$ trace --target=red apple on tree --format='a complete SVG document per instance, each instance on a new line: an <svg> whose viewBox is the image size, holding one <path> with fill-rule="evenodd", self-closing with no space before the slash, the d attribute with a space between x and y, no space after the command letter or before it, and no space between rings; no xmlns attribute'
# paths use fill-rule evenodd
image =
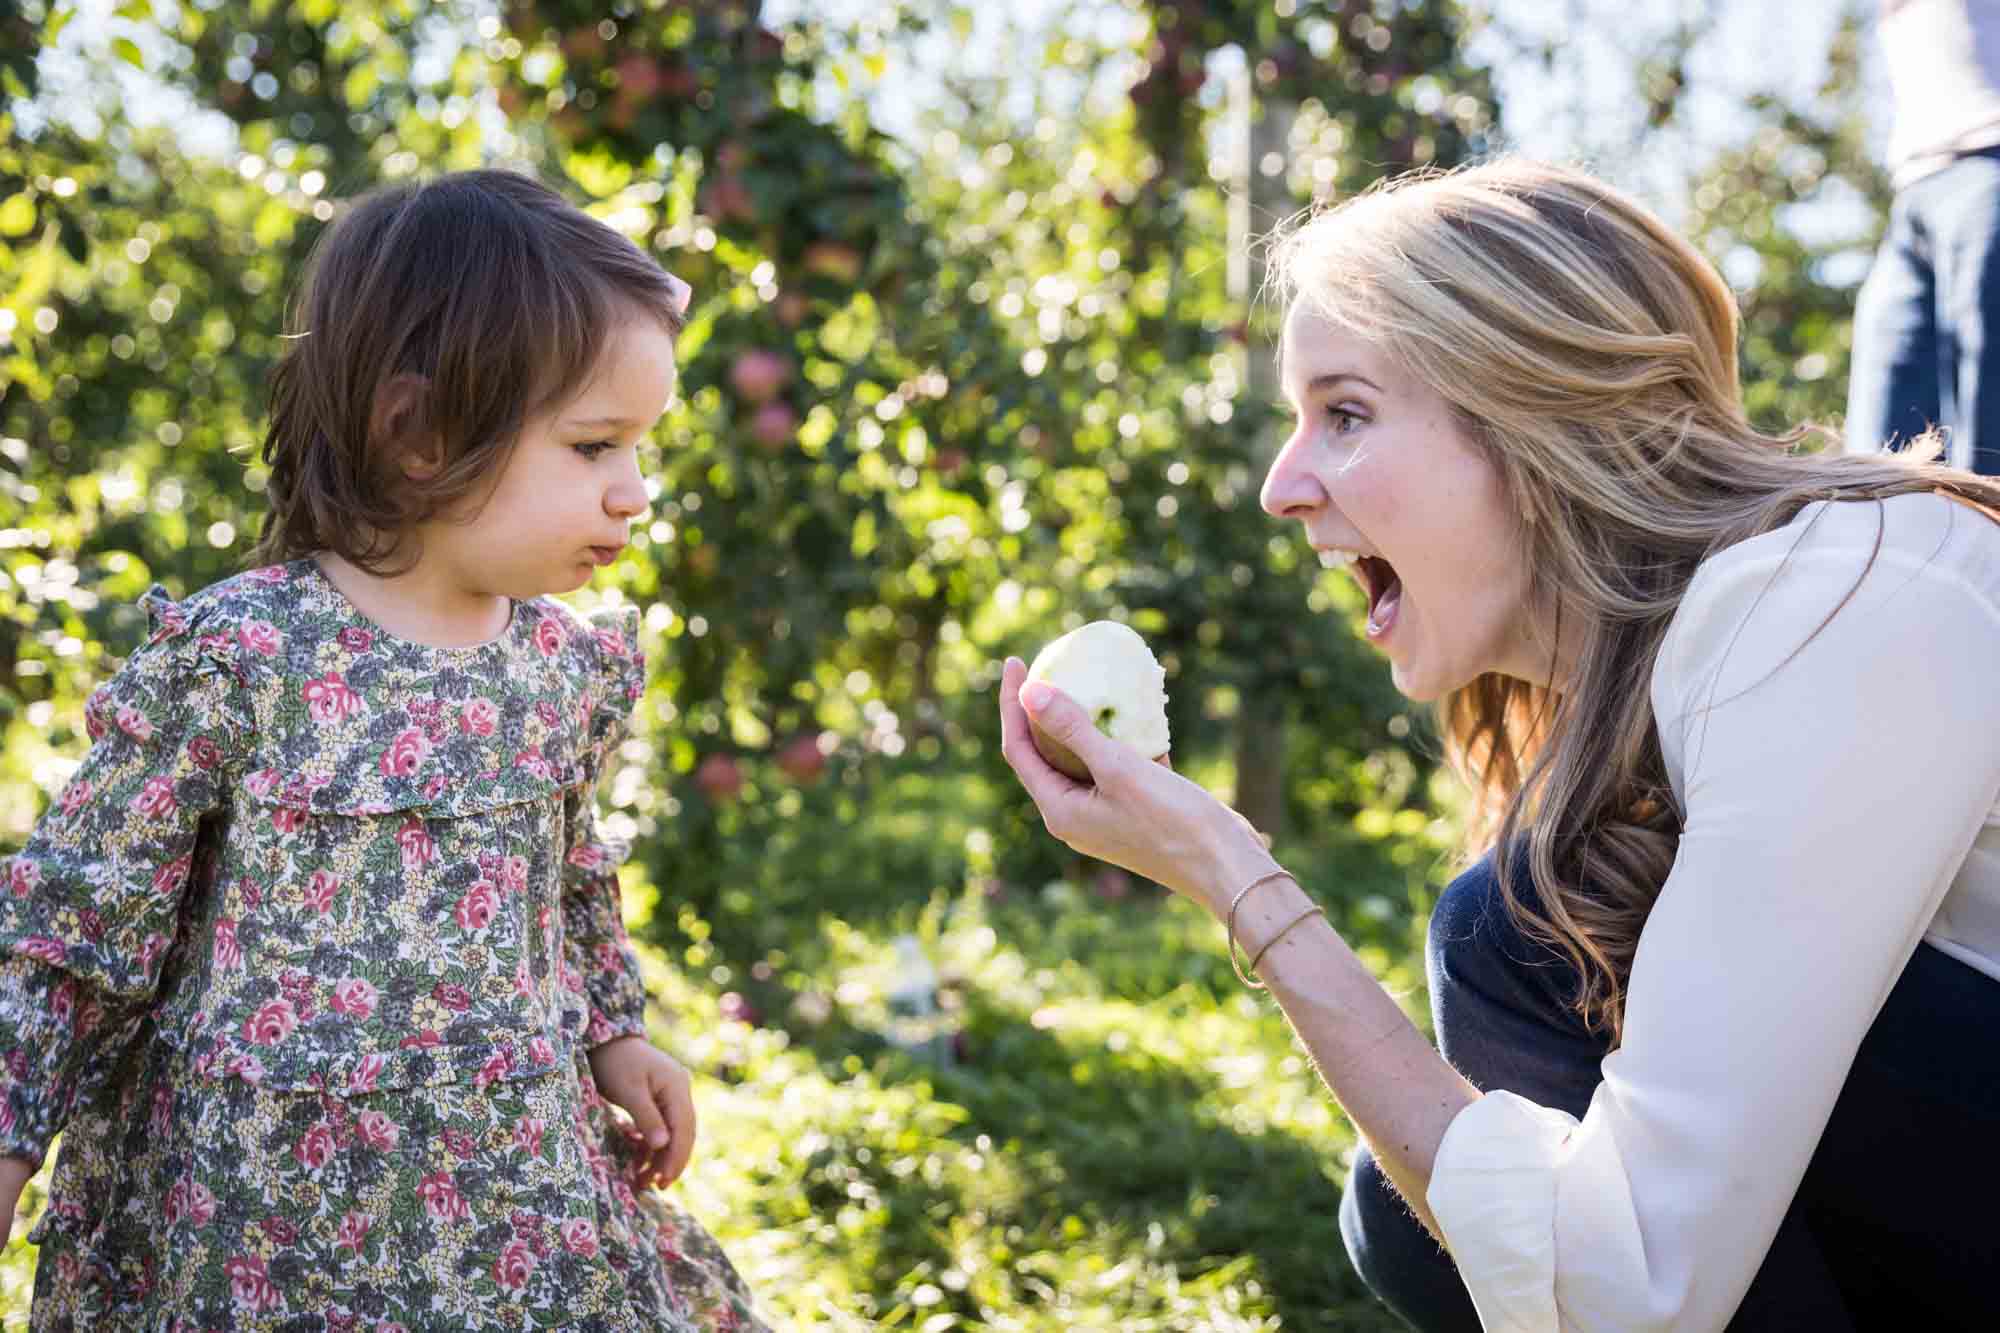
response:
<svg viewBox="0 0 2000 1333"><path fill-rule="evenodd" d="M741 792L742 778L739 766L731 756L717 753L706 756L697 768L695 774L696 785L710 802L721 805L735 800Z"/></svg>
<svg viewBox="0 0 2000 1333"><path fill-rule="evenodd" d="M794 438L799 422L798 415L790 405L782 400L774 400L761 406L751 420L750 434L766 451L775 453L782 449Z"/></svg>
<svg viewBox="0 0 2000 1333"><path fill-rule="evenodd" d="M819 735L807 733L794 738L779 750L776 761L781 770L802 786L816 781L822 775L825 765L825 754L821 747Z"/></svg>
<svg viewBox="0 0 2000 1333"><path fill-rule="evenodd" d="M704 187L701 207L704 212L721 221L747 221L755 218L756 212L753 200L748 189L738 176L725 174Z"/></svg>
<svg viewBox="0 0 2000 1333"><path fill-rule="evenodd" d="M731 365L727 375L731 385L738 395L750 403L759 404L769 401L793 377L790 359L770 349L754 348L739 354Z"/></svg>
<svg viewBox="0 0 2000 1333"><path fill-rule="evenodd" d="M802 293L795 291L785 291L779 295L775 303L775 313L779 322L788 329L796 328L804 322L810 310L810 300Z"/></svg>

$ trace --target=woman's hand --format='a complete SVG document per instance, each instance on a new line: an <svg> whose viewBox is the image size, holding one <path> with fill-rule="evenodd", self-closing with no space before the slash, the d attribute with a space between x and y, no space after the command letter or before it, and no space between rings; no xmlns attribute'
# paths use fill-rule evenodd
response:
<svg viewBox="0 0 2000 1333"><path fill-rule="evenodd" d="M1215 895L1277 866L1250 823L1199 786L1172 772L1165 756L1155 763L1097 731L1082 708L1059 691L1040 683L1022 697L1026 667L1019 658L1009 658L1004 665L1000 694L1003 754L1040 810L1049 832L1079 852L1123 867L1216 910ZM1091 772L1093 783L1077 782L1050 765L1033 745L1027 706L1034 705L1035 724L1072 751Z"/></svg>
<svg viewBox="0 0 2000 1333"><path fill-rule="evenodd" d="M691 1160L697 1126L689 1073L678 1061L637 1035L616 1038L592 1049L588 1055L598 1091L606 1100L628 1112L647 1147L634 1185L665 1188L678 1178Z"/></svg>
<svg viewBox="0 0 2000 1333"><path fill-rule="evenodd" d="M0 1246L4 1246L11 1237L11 1229L14 1223L20 1196L26 1183L39 1168L37 1163L15 1156L0 1157Z"/></svg>

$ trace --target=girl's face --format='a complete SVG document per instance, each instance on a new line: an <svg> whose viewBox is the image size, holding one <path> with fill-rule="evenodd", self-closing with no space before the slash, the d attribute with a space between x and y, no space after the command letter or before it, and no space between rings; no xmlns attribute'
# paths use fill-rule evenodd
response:
<svg viewBox="0 0 2000 1333"><path fill-rule="evenodd" d="M1462 430L1446 401L1372 345L1300 306L1289 315L1284 332L1284 394L1296 411L1296 424L1265 480L1260 499L1267 513L1300 521L1322 560L1346 559L1369 601L1367 638L1388 656L1397 690L1413 700L1430 701L1491 671L1548 683L1549 655L1529 613L1521 519L1506 501L1498 474Z"/></svg>
<svg viewBox="0 0 2000 1333"><path fill-rule="evenodd" d="M467 592L522 598L572 591L586 583L595 569L614 560L625 544L630 523L648 510L649 496L638 464L638 446L664 412L676 381L672 341L666 331L650 318L637 315L613 329L592 379L568 402L528 421L490 494L423 526L423 562L434 562Z"/></svg>

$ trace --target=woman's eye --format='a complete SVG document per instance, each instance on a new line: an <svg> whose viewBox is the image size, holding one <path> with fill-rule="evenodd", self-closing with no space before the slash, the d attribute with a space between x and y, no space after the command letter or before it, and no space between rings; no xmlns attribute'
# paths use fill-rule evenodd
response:
<svg viewBox="0 0 2000 1333"><path fill-rule="evenodd" d="M593 461L603 454L612 450L615 446L608 441L581 442L571 447L586 461Z"/></svg>
<svg viewBox="0 0 2000 1333"><path fill-rule="evenodd" d="M1329 420L1333 422L1335 433L1340 434L1350 433L1366 420L1360 414L1344 407L1330 406L1325 410Z"/></svg>

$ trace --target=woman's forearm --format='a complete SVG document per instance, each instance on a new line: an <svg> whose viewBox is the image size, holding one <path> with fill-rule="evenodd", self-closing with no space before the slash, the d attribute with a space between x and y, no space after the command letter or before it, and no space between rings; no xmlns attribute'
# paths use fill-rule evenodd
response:
<svg viewBox="0 0 2000 1333"><path fill-rule="evenodd" d="M1425 1198L1439 1145L1453 1118L1481 1094L1443 1059L1325 919L1313 915L1283 933L1263 954L1256 971L1279 1003L1326 1084L1370 1146L1378 1162L1423 1224L1437 1235ZM1260 886L1245 896L1236 913L1235 938L1245 957L1253 956L1312 903L1295 881L1284 879ZM1257 877L1249 872L1227 882L1238 888ZM1225 917L1229 904L1226 896L1212 905Z"/></svg>

